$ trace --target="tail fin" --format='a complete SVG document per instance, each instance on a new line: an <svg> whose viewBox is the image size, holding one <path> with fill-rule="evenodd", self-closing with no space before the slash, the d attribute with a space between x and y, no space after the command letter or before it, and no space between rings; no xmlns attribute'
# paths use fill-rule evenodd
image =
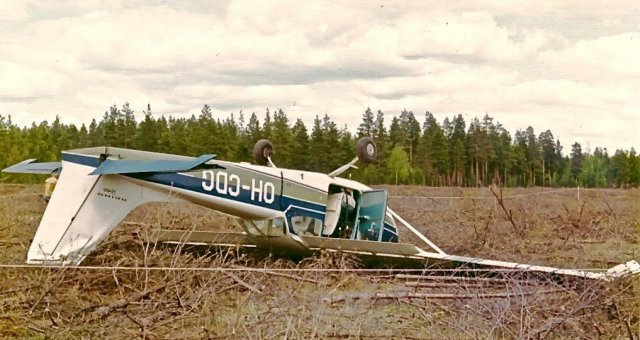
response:
<svg viewBox="0 0 640 340"><path fill-rule="evenodd" d="M86 255L97 246L128 213L140 204L151 202L179 201L180 199L170 197L169 193L158 191L133 183L119 175L90 175L96 168L63 160L61 175L28 252L27 264L79 264Z"/></svg>

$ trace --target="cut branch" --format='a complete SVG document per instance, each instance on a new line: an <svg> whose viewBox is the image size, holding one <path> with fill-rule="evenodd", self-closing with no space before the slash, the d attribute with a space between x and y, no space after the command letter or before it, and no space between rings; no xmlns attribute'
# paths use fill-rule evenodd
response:
<svg viewBox="0 0 640 340"><path fill-rule="evenodd" d="M490 186L489 188L496 201L503 211L507 219L510 223L515 231L518 235L518 236L522 237L522 228L518 227L513 218L513 214L512 211L505 206L502 193L502 188L500 188L499 194L495 192L494 187L495 186Z"/></svg>
<svg viewBox="0 0 640 340"><path fill-rule="evenodd" d="M526 292L498 293L459 294L446 294L408 293L410 292L396 293L385 293L363 294L341 295L339 296L323 298L322 301L326 303L330 304L352 300L379 300L415 298L416 299L456 300L484 299L507 298L527 296L558 293L565 292L565 290L557 289L546 290Z"/></svg>
<svg viewBox="0 0 640 340"><path fill-rule="evenodd" d="M89 322L106 317L115 310L123 308L136 301L146 298L151 294L166 288L169 284L162 284L148 290L134 294L130 297L117 300L108 305L100 307L94 312L92 317Z"/></svg>
<svg viewBox="0 0 640 340"><path fill-rule="evenodd" d="M258 294L262 294L262 292L257 288L244 281L234 274L229 272L225 274L237 283L251 291Z"/></svg>

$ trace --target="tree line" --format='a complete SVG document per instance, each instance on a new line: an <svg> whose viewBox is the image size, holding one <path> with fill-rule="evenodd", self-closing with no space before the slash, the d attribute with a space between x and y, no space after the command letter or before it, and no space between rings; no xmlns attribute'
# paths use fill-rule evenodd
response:
<svg viewBox="0 0 640 340"><path fill-rule="evenodd" d="M114 105L107 110L100 121L92 120L89 125L63 124L58 116L52 123L45 121L21 128L11 121L11 116L0 115L0 151L3 155L0 164L3 168L28 158L36 158L40 161L57 161L62 150L98 146L110 146L195 156L207 153L216 153L219 159L234 161L251 161L251 149L257 141L264 138L271 140L275 149L274 161L278 166L323 172L329 172L350 161L355 155L355 144L358 138L368 136L374 138L378 148L378 162L351 171L352 178L370 184L413 184L435 186L485 186L493 183L510 187L545 186L556 187L576 186L591 187L636 187L640 185L640 159L635 150L616 150L613 155L598 147L592 152L585 151L579 143L574 143L566 156L562 146L549 129L536 135L532 127L516 131L514 136L489 115L466 122L460 113L439 123L428 110L421 123L412 111L403 110L386 124L384 112L366 109L354 134L347 125L339 127L328 115L316 116L310 131L300 118L292 122L282 110L266 111L260 119L255 112L247 118L242 111L237 116L232 113L223 119L214 119L210 105L204 105L200 113L187 118L154 115L149 104L142 114L142 119L137 121L133 109L126 103L120 107ZM3 174L3 182L38 181L37 177Z"/></svg>

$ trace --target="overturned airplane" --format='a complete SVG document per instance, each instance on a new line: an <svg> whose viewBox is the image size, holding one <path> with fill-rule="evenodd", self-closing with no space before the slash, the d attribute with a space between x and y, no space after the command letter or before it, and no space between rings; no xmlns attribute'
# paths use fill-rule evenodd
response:
<svg viewBox="0 0 640 340"><path fill-rule="evenodd" d="M48 174L60 172L60 178L28 252L27 263L45 265L77 265L137 206L150 202L190 202L240 218L243 233L157 231L154 237L156 241L169 243L176 242L199 245L251 247L305 256L321 249L351 253L379 258L409 259L427 265L466 265L474 267L503 268L607 280L621 276L640 273L640 266L635 260L616 266L603 273L490 260L447 254L415 228L387 207L387 192L339 176L360 161L374 162L378 153L372 138L364 137L357 141L356 157L349 163L328 174L279 168L272 162L273 146L268 140L261 140L254 146L253 157L258 165L217 160L215 154L203 155L197 158L110 147L98 147L63 151L61 162L37 163L32 159L7 168L3 172ZM400 242L400 228L414 234L424 242L423 246Z"/></svg>

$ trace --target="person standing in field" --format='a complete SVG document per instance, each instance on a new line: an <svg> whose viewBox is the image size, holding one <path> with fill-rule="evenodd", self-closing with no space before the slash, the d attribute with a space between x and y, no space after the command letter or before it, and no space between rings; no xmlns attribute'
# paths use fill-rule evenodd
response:
<svg viewBox="0 0 640 340"><path fill-rule="evenodd" d="M44 192L43 199L48 203L50 200L53 191L58 180L56 176L56 174L52 174L49 178L46 179L44 186Z"/></svg>

